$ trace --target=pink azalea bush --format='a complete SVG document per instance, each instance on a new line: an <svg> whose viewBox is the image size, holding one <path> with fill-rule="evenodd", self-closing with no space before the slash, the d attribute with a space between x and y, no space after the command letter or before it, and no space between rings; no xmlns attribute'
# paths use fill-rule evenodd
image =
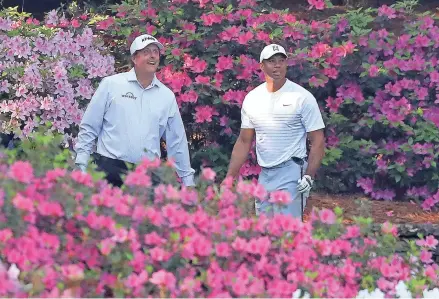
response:
<svg viewBox="0 0 439 299"><path fill-rule="evenodd" d="M3 157L0 167L0 296L73 297L115 296L120 297L290 297L298 290L306 291L314 297L355 297L361 289L379 290L390 296L394 295L397 284L403 280L414 296L439 285L439 267L433 263L431 251L439 242L430 236L411 243L410 251L403 255L395 253L396 229L389 223L383 224L380 233L371 232L370 219L360 219L356 225L342 225L341 210L315 210L309 223L304 223L288 216L256 217L245 208L257 197L281 204L290 199L279 192L270 195L259 185L246 181L233 182L229 179L221 187L213 183L215 171L205 168L195 189L178 188L171 180L151 187L151 174L156 172L164 175L174 173L174 169L158 161L145 161L126 176L123 188L112 188L103 181L93 179L91 175L59 168L47 170L40 176L35 174L32 165L39 162L17 161L9 165Z"/></svg>
<svg viewBox="0 0 439 299"><path fill-rule="evenodd" d="M90 27L87 26L88 16L84 15L77 19L68 20L64 17L59 17L56 12L49 13L43 23L25 14L13 13L13 8L0 12L0 92L0 111L5 120L0 123L2 133L14 133L17 137L26 138L42 124L48 122L52 123L51 129L69 137L76 135L78 126L85 108L94 92L97 83L103 77L114 73L114 59L105 49Z"/></svg>
<svg viewBox="0 0 439 299"><path fill-rule="evenodd" d="M281 42L291 54L289 77L312 91L320 103L327 126L327 154L317 183L333 191L351 191L358 188L375 199L392 200L396 198L408 197L420 201L424 209L429 210L435 207L439 201L438 184L439 127L436 95L439 81L436 53L439 45L436 41L439 30L434 15L417 16L397 5L387 6L356 13L351 12L321 21L304 21L285 11L265 10L264 3L252 0L235 2L228 0L204 1L174 0L168 5L152 1L146 9L126 4L112 7L116 17L111 19L112 24L98 31L126 41L143 32L154 34L166 45L164 65L158 77L171 87L176 94L192 143L194 164L213 167L221 178L224 174L229 156L233 143L239 131L240 117L239 110L246 93L262 82L258 59L261 48L269 42ZM253 151L241 171L242 175L248 177L259 174ZM401 22L402 32L396 35L386 27L395 19ZM311 7L322 9L330 5L329 1L309 1ZM379 25L377 30L369 29L370 25Z"/></svg>
<svg viewBox="0 0 439 299"><path fill-rule="evenodd" d="M28 75L19 76L13 72L4 79L0 88L7 89L7 101L1 102L2 112L10 121L5 122L10 130L29 132L40 120L33 116L42 114L41 119L53 120L60 132L70 125L73 139L81 110L95 87L89 80L113 72L111 56L88 55L102 49L95 42L89 51L75 51L71 48L90 41L89 28L97 35L104 38L106 49L111 51L118 71L127 70L129 61L127 44L137 35L145 32L156 35L166 47L164 58L158 77L175 92L191 143L191 152L194 169L210 167L216 171L218 181L224 177L233 144L239 131L241 104L247 92L262 82L258 59L261 49L269 42L281 42L290 54L288 77L311 90L318 100L325 118L327 142L326 156L315 187L328 189L333 192L360 190L376 199L391 200L407 197L419 201L426 210L434 209L439 202L438 183L439 128L437 102L439 75L437 55L439 29L435 15L427 14L419 16L399 4L354 12L350 11L321 21L303 21L290 12L274 10L263 1L249 0L174 0L165 2L150 0L146 6L126 3L113 6L111 15L96 17L78 12L65 17L50 12L46 21L54 33L48 41L58 42L60 38L67 41L61 48L46 45L63 57L68 70L66 74L54 64L47 68L55 85L62 81L60 88L46 90L49 94L38 93L34 102L28 82L36 81L34 71L28 71ZM34 37L12 36L24 28L47 28L32 21L12 22L2 17L0 32L3 40L1 53L12 65L21 64L21 55L40 47L32 42ZM240 172L244 177L251 178L259 173L254 150ZM330 1L308 1L311 7L319 10L330 7ZM398 22L398 32L389 28L394 21ZM59 98L61 105L52 106L53 100ZM17 42L23 42L25 47L17 49ZM88 86L85 91L80 91L78 86ZM18 28L10 31L12 24ZM78 99L81 105L72 103ZM19 104L28 101L33 104Z"/></svg>

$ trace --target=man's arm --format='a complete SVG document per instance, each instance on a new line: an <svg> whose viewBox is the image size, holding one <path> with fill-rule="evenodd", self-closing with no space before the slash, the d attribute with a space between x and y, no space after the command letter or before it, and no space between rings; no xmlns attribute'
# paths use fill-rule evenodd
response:
<svg viewBox="0 0 439 299"><path fill-rule="evenodd" d="M252 143L255 133L255 129L244 128L240 130L240 134L234 146L231 156L231 160L229 164L228 173L227 171L227 176L237 177L239 173L240 169L247 159Z"/></svg>
<svg viewBox="0 0 439 299"><path fill-rule="evenodd" d="M103 120L107 105L108 92L107 81L104 79L99 86L92 98L83 116L79 129L78 140L75 146L76 158L75 163L81 170L85 172L92 149L95 141L102 129Z"/></svg>
<svg viewBox="0 0 439 299"><path fill-rule="evenodd" d="M324 136L323 129L314 131L308 132L308 137L311 143L311 147L309 155L308 164L306 175L310 175L314 179L317 171L320 166L325 153L325 141Z"/></svg>
<svg viewBox="0 0 439 299"><path fill-rule="evenodd" d="M178 107L176 100L174 99L171 109L166 128L165 135L166 144L168 155L169 157L174 159L177 173L182 180L184 185L188 187L195 185L194 180L194 175L195 171L191 168L189 152L187 139L185 130L183 122Z"/></svg>

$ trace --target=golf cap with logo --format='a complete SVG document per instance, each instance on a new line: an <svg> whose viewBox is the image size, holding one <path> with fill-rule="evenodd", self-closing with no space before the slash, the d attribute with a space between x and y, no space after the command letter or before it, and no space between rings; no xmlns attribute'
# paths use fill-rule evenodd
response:
<svg viewBox="0 0 439 299"><path fill-rule="evenodd" d="M147 46L151 44L155 44L160 48L158 49L163 49L164 47L156 38L150 35L146 34L139 36L135 38L130 47L130 52L132 56L136 51L141 50Z"/></svg>
<svg viewBox="0 0 439 299"><path fill-rule="evenodd" d="M278 54L282 54L286 57L288 57L284 48L281 46L277 44L270 44L263 49L260 55L260 62L262 62L264 60L271 58L273 55Z"/></svg>

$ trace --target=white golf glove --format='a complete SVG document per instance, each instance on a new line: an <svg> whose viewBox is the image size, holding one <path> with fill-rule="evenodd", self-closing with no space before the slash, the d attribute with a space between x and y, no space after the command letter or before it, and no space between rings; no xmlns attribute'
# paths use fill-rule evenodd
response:
<svg viewBox="0 0 439 299"><path fill-rule="evenodd" d="M305 193L310 191L312 187L314 181L312 180L311 176L307 175L305 175L300 179L298 181L298 185L297 190L301 193Z"/></svg>

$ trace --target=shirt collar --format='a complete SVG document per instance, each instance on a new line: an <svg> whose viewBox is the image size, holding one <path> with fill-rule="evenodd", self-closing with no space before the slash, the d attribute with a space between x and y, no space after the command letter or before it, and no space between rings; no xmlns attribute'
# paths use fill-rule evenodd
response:
<svg viewBox="0 0 439 299"><path fill-rule="evenodd" d="M127 74L127 79L130 83L131 82L135 81L136 82L141 86L141 85L137 79L137 77L134 68L132 68ZM159 81L154 73L154 75L153 79L151 83L148 87L144 88L147 89L151 88L155 86L159 87L161 85L157 84L159 83Z"/></svg>

